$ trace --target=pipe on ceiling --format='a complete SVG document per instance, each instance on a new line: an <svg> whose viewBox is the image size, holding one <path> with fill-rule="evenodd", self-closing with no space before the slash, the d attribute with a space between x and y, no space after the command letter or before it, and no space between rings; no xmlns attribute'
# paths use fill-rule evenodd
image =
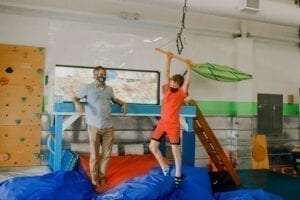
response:
<svg viewBox="0 0 300 200"><path fill-rule="evenodd" d="M290 26L300 26L300 5L295 4L294 0L187 0L187 4L189 12L197 12L214 15L233 18L238 18L247 20L251 20L269 23L274 24ZM151 0L153 1L145 0L114 0L121 2L130 2L136 4L142 4L151 6L155 6L173 8L178 8L183 6L183 0ZM243 3L247 1L249 2L254 1L259 1L260 5L260 10L256 12L250 11L245 11L241 10Z"/></svg>
<svg viewBox="0 0 300 200"><path fill-rule="evenodd" d="M242 6L242 2L247 0L226 0L226 4L224 0L190 0L189 5L192 11L200 12L208 14L217 15L227 17L239 18L242 19L259 21L264 22L281 25L294 26L300 26L300 7L295 4L293 0L288 1L288 0L281 1L275 0L259 0L260 4L260 10L256 12L252 11L247 11L241 10Z"/></svg>

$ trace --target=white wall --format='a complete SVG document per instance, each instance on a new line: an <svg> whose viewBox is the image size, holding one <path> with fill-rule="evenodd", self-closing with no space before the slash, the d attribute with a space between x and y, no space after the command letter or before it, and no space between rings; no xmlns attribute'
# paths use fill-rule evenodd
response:
<svg viewBox="0 0 300 200"><path fill-rule="evenodd" d="M32 46L40 46L47 47L48 43L49 24L47 20L35 17L24 16L20 15L8 14L0 14L0 42L7 44L16 44Z"/></svg>
<svg viewBox="0 0 300 200"><path fill-rule="evenodd" d="M284 94L285 96L284 100L286 101L286 97L289 93L299 97L300 79L300 48L296 47L257 42L254 42L254 65L253 69L254 72L255 82L254 82L257 93L267 93Z"/></svg>
<svg viewBox="0 0 300 200"><path fill-rule="evenodd" d="M128 21L120 19L106 19L99 22L85 20L85 21L34 16L11 14L0 14L0 43L46 47L46 72L49 76L49 84L44 93L52 99L53 69L56 64L89 66L102 65L107 67L141 69L163 71L165 59L163 55L155 51L154 47L159 47L176 52L176 35L179 27L165 26L159 23L143 23L143 21ZM208 62L232 66L253 74L254 79L238 83L223 83L207 79L193 73L190 96L196 99L220 101L220 100L255 101L257 93L293 94L298 97L300 66L300 49L294 46L265 41L239 38L240 42L227 35L219 36L212 34L199 32L185 32L185 38L187 43L183 52L183 57L189 57L196 63ZM183 73L185 65L175 61L173 73ZM144 40L152 40L162 36L161 40L150 42L144 42ZM244 67L240 65L248 65Z"/></svg>

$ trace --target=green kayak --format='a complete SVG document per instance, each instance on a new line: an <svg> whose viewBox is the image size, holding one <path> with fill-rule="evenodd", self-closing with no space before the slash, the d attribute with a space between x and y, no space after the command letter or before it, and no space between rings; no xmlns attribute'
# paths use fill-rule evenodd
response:
<svg viewBox="0 0 300 200"><path fill-rule="evenodd" d="M249 79L252 79L252 75L245 73L239 71L231 67L214 64L208 63L205 63L197 65L193 64L192 66L192 70L201 75L207 78L218 81L225 82L236 82Z"/></svg>

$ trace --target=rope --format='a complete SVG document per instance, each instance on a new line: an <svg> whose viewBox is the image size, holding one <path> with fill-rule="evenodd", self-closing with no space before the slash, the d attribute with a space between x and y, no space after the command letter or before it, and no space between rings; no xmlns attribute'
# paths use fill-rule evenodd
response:
<svg viewBox="0 0 300 200"><path fill-rule="evenodd" d="M298 46L300 49L300 27L299 25L298 34L298 40L299 38L298 42ZM300 0L299 2L299 7L300 5Z"/></svg>

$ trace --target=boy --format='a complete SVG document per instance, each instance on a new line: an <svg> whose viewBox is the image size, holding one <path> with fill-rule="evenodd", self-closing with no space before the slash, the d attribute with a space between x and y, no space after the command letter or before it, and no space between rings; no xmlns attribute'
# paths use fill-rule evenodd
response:
<svg viewBox="0 0 300 200"><path fill-rule="evenodd" d="M165 75L165 82L162 89L164 95L163 100L161 114L161 118L157 124L157 127L152 135L149 147L151 151L154 155L158 161L162 169L163 174L167 177L170 173L170 167L165 161L159 149L159 144L163 136L167 135L170 141L172 152L175 162L175 175L174 182L176 187L178 187L181 181L181 164L180 139L180 109L185 99L188 95L188 91L190 80L191 60L187 59L185 60L187 71L186 77L185 81L183 76L179 74L173 75L170 79L170 65L173 55L170 51L167 54L167 59Z"/></svg>

